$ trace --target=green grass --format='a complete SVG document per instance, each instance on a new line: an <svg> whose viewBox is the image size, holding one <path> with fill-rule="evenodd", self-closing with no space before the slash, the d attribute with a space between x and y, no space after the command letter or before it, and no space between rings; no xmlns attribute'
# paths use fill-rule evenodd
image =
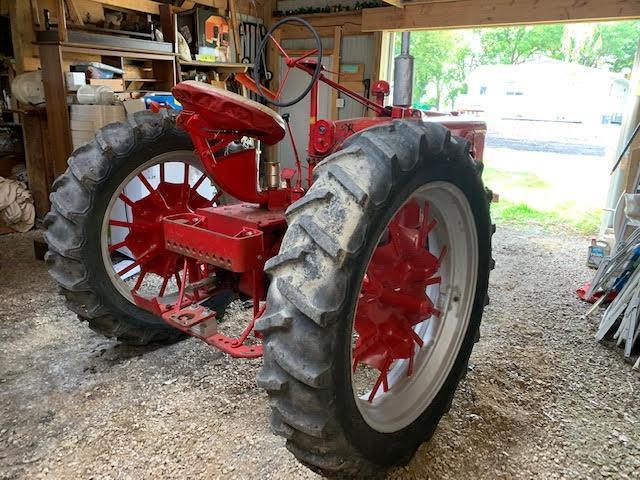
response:
<svg viewBox="0 0 640 480"><path fill-rule="evenodd" d="M494 221L522 227L536 227L555 232L563 231L588 235L596 234L599 228L601 213L598 209L586 210L580 203L579 199L567 201L567 197L554 203L553 199L558 197L558 191L562 188L562 184L550 183L535 173L507 168L498 168L485 165L483 173L483 180L485 184L500 196L499 202L492 205L491 210Z"/></svg>
<svg viewBox="0 0 640 480"><path fill-rule="evenodd" d="M577 212L571 205L564 205L552 210L538 210L524 203L514 203L502 199L497 203L491 205L491 213L494 221L500 223L506 223L517 226L535 226L554 231L562 230L575 232L586 235L591 235L597 233L600 223L600 211Z"/></svg>
<svg viewBox="0 0 640 480"><path fill-rule="evenodd" d="M538 176L530 172L503 170L490 167L485 167L483 171L483 179L486 185L501 184L508 188L518 188L541 189L548 188L551 186Z"/></svg>

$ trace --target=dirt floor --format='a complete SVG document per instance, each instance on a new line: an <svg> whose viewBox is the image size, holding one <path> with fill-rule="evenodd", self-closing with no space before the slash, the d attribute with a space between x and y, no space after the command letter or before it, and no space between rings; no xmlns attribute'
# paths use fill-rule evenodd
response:
<svg viewBox="0 0 640 480"><path fill-rule="evenodd" d="M193 338L168 347L152 349L131 349L96 335L67 311L42 263L34 260L29 236L5 235L0 240L0 479L221 478L318 478L291 457L282 440L268 431L266 395L256 387L254 379L261 361L232 360ZM583 267L588 240L580 237L553 237L540 232L503 228L495 236L496 267L491 282L491 303L486 312L481 340L473 355L467 377L459 389L451 412L445 417L432 441L422 446L410 465L388 472L392 479L469 479L640 478L640 378L623 359L619 351L594 342L595 322L580 319L587 307L576 299L573 290L594 273Z"/></svg>

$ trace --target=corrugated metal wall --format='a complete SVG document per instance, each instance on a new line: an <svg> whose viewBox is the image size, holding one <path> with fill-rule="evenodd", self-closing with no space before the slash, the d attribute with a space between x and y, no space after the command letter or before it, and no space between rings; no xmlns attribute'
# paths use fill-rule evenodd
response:
<svg viewBox="0 0 640 480"><path fill-rule="evenodd" d="M346 36L342 38L341 59L341 64L351 64L360 63L364 64L364 78L374 81L372 77L375 68L374 63L375 57L373 35L359 35L357 36ZM339 119L351 118L364 116L366 112L365 108L361 105L353 100L343 95L339 96L345 99L345 106L337 111Z"/></svg>

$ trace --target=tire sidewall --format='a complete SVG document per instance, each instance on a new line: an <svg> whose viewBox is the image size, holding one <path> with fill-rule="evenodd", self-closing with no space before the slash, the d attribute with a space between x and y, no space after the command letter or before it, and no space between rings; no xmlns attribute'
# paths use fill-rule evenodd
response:
<svg viewBox="0 0 640 480"><path fill-rule="evenodd" d="M377 209L368 228L366 240L357 259L346 270L352 272L348 282L347 298L341 314L338 335L343 341L336 349L336 359L332 373L335 384L340 386L337 390L336 405L343 405L340 421L348 438L364 457L377 464L386 465L408 460L420 444L433 433L441 417L445 413L466 366L480 325L487 291L490 256L490 222L484 189L476 174L470 159L450 159L441 157L434 159L422 158L417 168L396 182L397 188L391 192L389 201ZM396 212L411 196L415 191L426 184L439 181L451 183L462 191L470 206L476 224L478 247L477 283L470 320L460 349L449 374L431 404L414 422L403 429L393 433L380 433L369 426L360 413L353 392L350 363L352 346L351 342L353 325L360 286L370 259L381 235Z"/></svg>

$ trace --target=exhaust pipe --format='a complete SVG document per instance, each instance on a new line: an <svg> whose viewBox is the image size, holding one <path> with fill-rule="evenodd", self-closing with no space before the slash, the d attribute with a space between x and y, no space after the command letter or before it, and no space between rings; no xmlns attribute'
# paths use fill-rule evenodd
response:
<svg viewBox="0 0 640 480"><path fill-rule="evenodd" d="M401 54L394 59L394 74L393 97L393 105L401 107L410 107L412 103L413 77L414 61L414 57L410 55L410 32L402 32L401 49Z"/></svg>

